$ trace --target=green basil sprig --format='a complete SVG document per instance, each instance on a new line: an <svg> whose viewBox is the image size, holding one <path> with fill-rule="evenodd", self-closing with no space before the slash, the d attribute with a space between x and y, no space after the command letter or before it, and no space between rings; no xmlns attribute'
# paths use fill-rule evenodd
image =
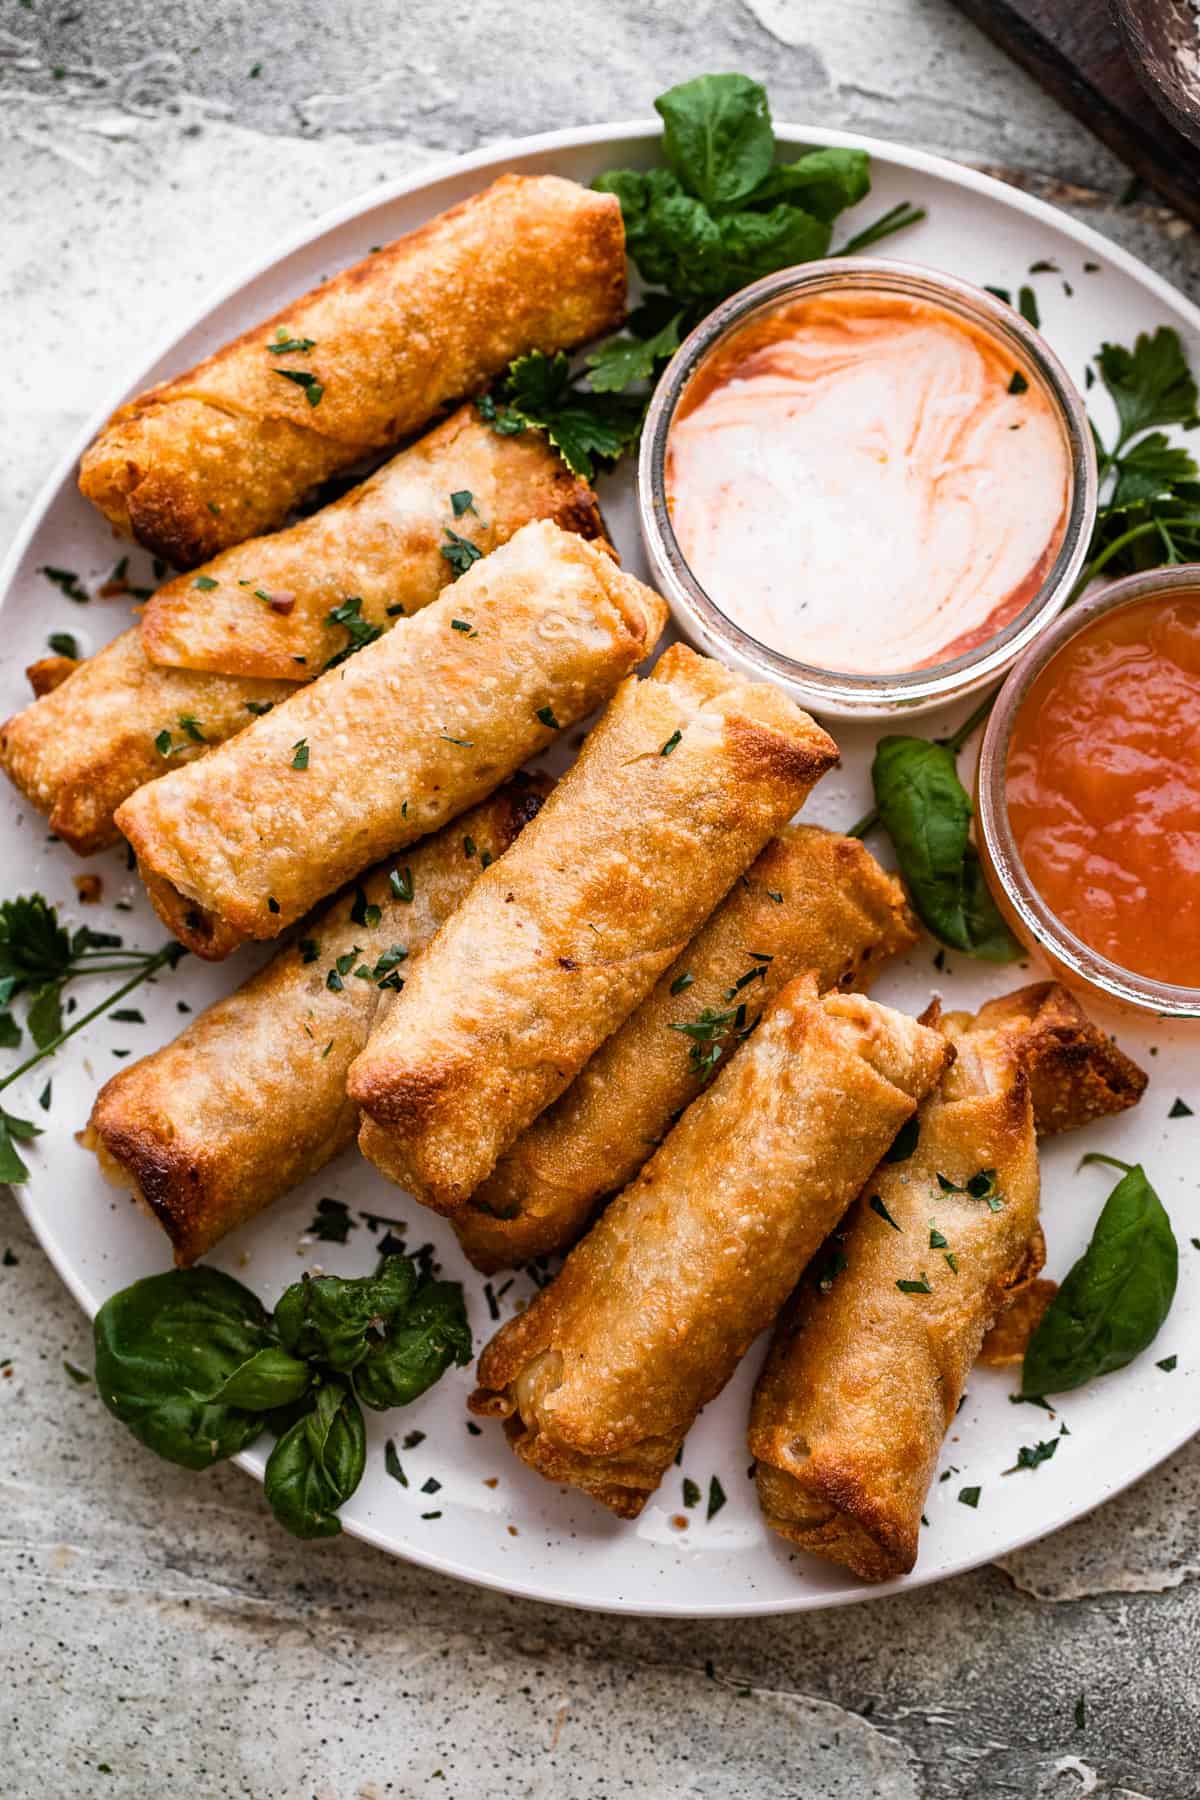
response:
<svg viewBox="0 0 1200 1800"><path fill-rule="evenodd" d="M386 1256L375 1275L360 1278L306 1277L288 1287L271 1315L252 1292L226 1273L201 1266L145 1278L109 1298L95 1319L96 1385L104 1403L151 1451L188 1469L204 1469L245 1449L267 1428L279 1435L267 1467L266 1496L281 1524L300 1537L330 1536L341 1530L335 1510L357 1487L364 1465L365 1435L360 1403L379 1410L409 1403L434 1384L452 1363L469 1363L472 1347L461 1285L423 1277L409 1258Z"/></svg>
<svg viewBox="0 0 1200 1800"><path fill-rule="evenodd" d="M1081 1162L1107 1164L1125 1171L1101 1211L1088 1248L1070 1271L1033 1334L1024 1356L1022 1395L1040 1397L1077 1388L1096 1377L1125 1367L1153 1341L1170 1310L1177 1283L1178 1249L1168 1215L1140 1164L1130 1165L1099 1153L1090 1153Z"/></svg>
<svg viewBox="0 0 1200 1800"><path fill-rule="evenodd" d="M879 815L892 840L914 908L927 928L946 945L987 961L1006 962L1022 954L988 890L979 859L969 837L972 803L956 772L954 752L949 745L909 736L886 736L878 742L871 772Z"/></svg>

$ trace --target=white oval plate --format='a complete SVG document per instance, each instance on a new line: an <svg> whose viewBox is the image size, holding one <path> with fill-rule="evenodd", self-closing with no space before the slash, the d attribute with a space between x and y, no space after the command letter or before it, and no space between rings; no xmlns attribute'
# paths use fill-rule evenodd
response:
<svg viewBox="0 0 1200 1800"><path fill-rule="evenodd" d="M929 1497L920 1560L912 1576L876 1589L790 1549L761 1526L743 1445L758 1349L691 1432L682 1461L636 1524L623 1524L518 1465L494 1425L472 1436L463 1406L471 1372L455 1371L413 1408L368 1419L369 1468L341 1514L347 1529L388 1551L462 1578L541 1600L616 1611L707 1616L785 1612L857 1601L961 1572L1054 1530L1111 1496L1175 1449L1200 1424L1200 1265L1195 1170L1200 1163L1200 1052L1185 1028L1115 1016L1105 1021L1151 1072L1151 1087L1137 1112L1047 1147L1042 1162L1050 1273L1060 1276L1079 1253L1110 1182L1104 1170L1074 1171L1084 1148L1144 1161L1172 1215L1182 1251L1178 1300L1151 1353L1064 1403L1070 1434L1038 1471L1001 1478L1022 1445L1059 1431L1041 1410L1008 1403L1014 1382L1003 1373L976 1372ZM504 170L552 171L586 183L605 168L653 161L659 127L643 122L544 135L475 154L343 210L257 267L136 373L87 428L43 493L0 575L5 612L0 672L1 717L27 702L24 666L44 651L48 630L72 630L91 651L129 622L123 603L71 604L38 571L45 564L74 569L93 588L124 550L74 488L75 461L117 401L196 360L331 272L477 190ZM872 156L874 191L841 236L900 200L926 206L929 219L884 248L985 284L1035 287L1045 332L1076 378L1104 339L1129 343L1138 330L1174 324L1200 367L1200 313L1131 256L1035 199L939 158L840 132L784 127L778 134L787 153L812 142L863 146ZM174 975L135 995L145 1024L99 1022L3 1096L10 1109L37 1118L46 1132L27 1153L32 1176L20 1200L48 1256L89 1314L117 1287L170 1265L166 1240L129 1200L106 1186L74 1137L121 1049L143 1055L180 1028L180 1001L197 1010L243 979L261 950L222 968L187 959ZM448 1274L465 1279L477 1346L492 1328L484 1283L464 1264L450 1230L350 1153L223 1244L211 1260L253 1286L268 1305L306 1268L361 1274L374 1264L369 1209L405 1223L410 1247L432 1239ZM0 864L5 894L39 888L75 919L123 932L128 942L152 947L163 934L118 851L81 864L5 784L0 801ZM1000 971L953 957L938 972L928 943L878 982L877 996L915 1013L937 987L955 1007L969 1006L1043 972L1027 965ZM844 763L817 791L809 816L844 828L866 809L875 727L839 727ZM606 511L627 564L642 573L628 469L603 485ZM346 1247L311 1242L304 1232L322 1195L347 1201L357 1220ZM684 1476L707 1494L715 1473L729 1499L710 1522L702 1503L679 1530ZM86 867L104 874L104 903L81 910L71 881ZM396 1439L407 1487L385 1473L384 1443ZM519 1275L495 1305L500 1317L532 1289ZM130 580L150 584L149 557L130 551ZM1190 1101L1196 1116L1167 1121L1177 1094ZM964 1485L982 1488L977 1510L957 1502ZM1037 260L1058 264L1059 274L1027 274ZM49 1112L38 1107L47 1077L54 1083ZM265 1457L257 1450L242 1462L260 1475ZM1155 1364L1172 1353L1180 1360L1170 1375ZM931 736L942 727L937 716L920 721ZM1102 429L1110 415L1092 390Z"/></svg>

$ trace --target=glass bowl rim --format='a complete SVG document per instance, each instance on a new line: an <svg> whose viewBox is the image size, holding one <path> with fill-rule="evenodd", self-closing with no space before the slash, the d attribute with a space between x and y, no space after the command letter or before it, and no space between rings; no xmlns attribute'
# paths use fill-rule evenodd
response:
<svg viewBox="0 0 1200 1800"><path fill-rule="evenodd" d="M1097 506L1098 482L1094 443L1083 397L1048 343L1015 308L967 280L917 263L865 256L838 258L784 269L745 287L718 304L688 335L659 379L648 407L637 468L637 506L642 536L653 571L678 618L738 660L781 683L817 709L844 716L887 716L895 710L924 710L959 699L1002 675L1064 606L1085 560ZM1067 446L1071 485L1065 528L1055 561L1037 593L1001 632L951 661L925 669L884 674L838 671L794 659L753 637L718 608L691 571L674 535L666 502L665 471L667 439L679 401L700 364L718 344L760 312L815 291L854 288L889 289L901 296L942 304L1010 345L1027 363L1057 410Z"/></svg>
<svg viewBox="0 0 1200 1800"><path fill-rule="evenodd" d="M1200 592L1200 562L1134 573L1119 579L1077 603L1051 624L1012 669L997 697L985 729L977 769L977 817L986 852L985 864L1001 887L1006 900L1036 945L1085 983L1114 1001L1172 1018L1200 1017L1200 988L1162 982L1122 967L1083 942L1047 905L1024 868L1005 803L1007 763L1014 724L1031 687L1062 648L1097 619L1131 604L1178 591Z"/></svg>

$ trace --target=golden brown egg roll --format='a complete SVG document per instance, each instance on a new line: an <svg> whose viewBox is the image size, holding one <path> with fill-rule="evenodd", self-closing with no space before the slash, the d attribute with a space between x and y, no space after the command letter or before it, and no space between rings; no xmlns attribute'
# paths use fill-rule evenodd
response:
<svg viewBox="0 0 1200 1800"><path fill-rule="evenodd" d="M570 348L619 324L625 310L626 270L621 212L617 200L551 175L509 175L297 299L193 368L123 404L81 460L80 489L115 526L179 568L191 568L233 545L272 529L318 484L425 425L449 402L474 394L522 353Z"/></svg>
<svg viewBox="0 0 1200 1800"><path fill-rule="evenodd" d="M151 660L173 666L265 678L312 679L369 631L376 635L431 603L451 582L464 559L491 551L531 520L546 518L589 539L604 535L595 497L587 483L573 476L540 432L501 437L465 405L345 496L284 532L239 545L208 563L201 577L181 576L165 584L151 598L141 620L142 645ZM331 622L330 614L340 611L351 623Z"/></svg>
<svg viewBox="0 0 1200 1800"><path fill-rule="evenodd" d="M1036 1128L1039 1137L1079 1128L1095 1119L1125 1110L1139 1101L1148 1083L1148 1075L1097 1026L1065 987L1055 981L1032 984L985 1004L975 1019L977 1029L1000 1029L1006 1034L1030 1083ZM951 1014L947 1021L964 1029L969 1015Z"/></svg>
<svg viewBox="0 0 1200 1800"><path fill-rule="evenodd" d="M377 1009L405 977L415 957L466 894L487 860L499 858L541 804L549 783L533 780L506 784L484 803L407 852L399 865L384 865L305 923L304 932L243 986L196 1017L175 1041L119 1071L97 1095L85 1137L110 1179L129 1188L165 1228L178 1266L186 1266L348 1146L356 1134L357 1110L345 1097L347 1066L364 1044Z"/></svg>
<svg viewBox="0 0 1200 1800"><path fill-rule="evenodd" d="M749 1024L787 981L811 968L821 990L865 988L885 961L916 941L917 929L898 880L884 871L861 841L799 824L772 840L683 952L622 1026L600 1046L565 1093L528 1128L452 1221L460 1243L473 1264L486 1273L569 1248L584 1231L604 1198L626 1186L659 1143L675 1115L695 1097L707 1073L737 1044L737 1007L745 1005ZM714 1028L697 1039L685 1030L706 1014L717 1015Z"/></svg>
<svg viewBox="0 0 1200 1800"><path fill-rule="evenodd" d="M26 675L36 699L53 691L80 666L80 658L68 655L54 654L39 659L27 667Z"/></svg>
<svg viewBox="0 0 1200 1800"><path fill-rule="evenodd" d="M609 1207L527 1311L506 1323L482 1353L472 1411L502 1417L515 1453L549 1479L579 1487L623 1517L635 1517L668 1468L700 1408L721 1390L758 1332L771 1322L803 1268L919 1101L936 1084L952 1054L946 1037L858 995L817 995L812 976L788 983L714 1082L687 1110L637 1179Z"/></svg>
<svg viewBox="0 0 1200 1800"><path fill-rule="evenodd" d="M141 785L196 758L250 724L258 711L293 693L295 684L232 678L163 667L148 662L134 627L76 666L64 680L0 726L0 765L33 806L49 816L50 828L77 853L89 854L117 842L120 834L114 822L114 811Z"/></svg>
<svg viewBox="0 0 1200 1800"><path fill-rule="evenodd" d="M377 1167L440 1212L459 1208L517 1137L560 1094L599 1045L632 1011L768 840L786 822L837 755L835 744L779 688L751 682L678 644L666 652L648 679L628 681L587 740L580 756L503 870L489 871L406 990L403 1007L375 1032L350 1074L350 1091L367 1114L359 1144Z"/></svg>
<svg viewBox="0 0 1200 1800"><path fill-rule="evenodd" d="M769 1526L799 1546L848 1567L867 1580L884 1580L910 1570L916 1561L921 1515L945 1437L983 1340L1011 1290L1040 1267L1039 1182L1035 1127L1028 1080L1004 1031L942 1021L958 1053L939 1090L920 1110L917 1144L910 1157L876 1169L838 1236L840 1273L820 1281L821 1265L805 1277L780 1322L752 1404L749 1438L760 1502Z"/></svg>
<svg viewBox="0 0 1200 1800"><path fill-rule="evenodd" d="M245 938L272 938L363 868L433 830L486 795L564 728L590 712L648 652L665 623L666 604L594 546L546 521L527 525L417 616L306 686L199 762L142 787L119 808L116 824L131 842L152 901L169 928L198 955L220 959Z"/></svg>

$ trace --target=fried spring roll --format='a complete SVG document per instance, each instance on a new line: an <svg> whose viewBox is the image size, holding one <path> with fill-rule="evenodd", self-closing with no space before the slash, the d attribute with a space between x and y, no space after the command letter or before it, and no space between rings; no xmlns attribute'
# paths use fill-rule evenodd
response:
<svg viewBox="0 0 1200 1800"><path fill-rule="evenodd" d="M566 727L591 711L648 652L666 620L662 599L616 567L610 556L548 522L527 525L397 633L391 632L293 695L211 755L140 789L117 812L117 825L133 845L150 897L169 928L202 957L221 958L245 938L272 938L363 868L439 826L483 797L550 741L554 726Z"/></svg>
<svg viewBox="0 0 1200 1800"><path fill-rule="evenodd" d="M1054 981L1033 984L985 1004L975 1019L977 1029L1000 1029L1006 1034L1029 1080L1038 1136L1076 1129L1094 1120L1129 1108L1139 1101L1149 1081L1147 1075L1091 1020L1067 989ZM950 1023L964 1029L970 1015L949 1014Z"/></svg>
<svg viewBox="0 0 1200 1800"><path fill-rule="evenodd" d="M161 667L148 662L134 627L76 666L62 681L0 727L0 766L31 803L48 817L52 831L79 854L89 854L119 841L115 810L141 785L196 758L249 725L256 714L295 691L293 683L247 680ZM195 739L185 720L204 740Z"/></svg>
<svg viewBox="0 0 1200 1800"><path fill-rule="evenodd" d="M626 683L531 830L505 866L488 872L406 991L402 1008L376 1031L350 1074L350 1092L368 1114L359 1143L372 1162L439 1212L459 1208L517 1137L564 1089L603 1040L631 1013L739 876L837 758L833 742L776 687L753 683L677 644L666 652L648 679Z"/></svg>
<svg viewBox="0 0 1200 1800"><path fill-rule="evenodd" d="M857 995L817 996L811 976L788 983L712 1086L691 1105L640 1175L610 1206L526 1312L505 1323L482 1354L471 1410L503 1418L515 1453L549 1479L579 1487L624 1518L636 1516L670 1464L700 1408L721 1390L757 1333L770 1323L803 1268L919 1101L939 1079L953 1052L943 1035Z"/></svg>
<svg viewBox="0 0 1200 1800"><path fill-rule="evenodd" d="M309 921L303 939L285 948L243 987L200 1014L174 1042L122 1070L99 1091L85 1138L111 1180L129 1188L165 1229L180 1267L187 1265L353 1142L358 1113L345 1094L346 1068L365 1042L377 1009L411 966L411 962L470 889L486 857L499 858L540 806L548 783L510 783L477 808L410 851L399 882L411 901L398 898L385 865ZM464 855L464 832L475 846L471 857Z"/></svg>
<svg viewBox="0 0 1200 1800"><path fill-rule="evenodd" d="M867 1580L882 1580L909 1571L916 1561L921 1515L943 1442L986 1334L1012 1290L1040 1267L1039 1182L1035 1127L1028 1080L1004 1031L943 1022L958 1054L940 1087L920 1111L918 1140L911 1157L876 1169L838 1238L844 1268L829 1284L807 1275L781 1320L753 1400L749 1436L760 1500L768 1525L798 1546L845 1565Z"/></svg>
<svg viewBox="0 0 1200 1800"><path fill-rule="evenodd" d="M120 531L180 568L190 568L249 537L271 530L319 483L423 426L449 402L475 393L523 352L570 348L619 324L624 312L626 277L623 228L618 201L554 176L509 176L337 275L187 371L123 404L81 461L80 489Z"/></svg>
<svg viewBox="0 0 1200 1800"><path fill-rule="evenodd" d="M463 407L345 496L284 532L232 548L209 564L200 578L182 576L162 586L148 602L140 626L144 650L152 661L179 667L293 681L313 678L369 629L376 635L431 603L452 580L462 559L491 551L531 520L546 518L589 539L604 535L595 497L587 483L571 475L542 433L500 436L480 420L473 407ZM349 625L330 620L336 610L352 619Z"/></svg>
<svg viewBox="0 0 1200 1800"><path fill-rule="evenodd" d="M811 968L821 990L864 988L886 960L916 941L917 930L897 879L885 872L861 842L813 827L793 825L772 841L626 1022L600 1046L565 1093L528 1128L452 1222L473 1265L487 1273L570 1247L586 1228L604 1197L623 1188L652 1153L676 1114L699 1093L707 1063L735 1047L737 1006L745 1004L751 1022L786 981ZM706 1043L685 1032L707 1011L719 1020Z"/></svg>

